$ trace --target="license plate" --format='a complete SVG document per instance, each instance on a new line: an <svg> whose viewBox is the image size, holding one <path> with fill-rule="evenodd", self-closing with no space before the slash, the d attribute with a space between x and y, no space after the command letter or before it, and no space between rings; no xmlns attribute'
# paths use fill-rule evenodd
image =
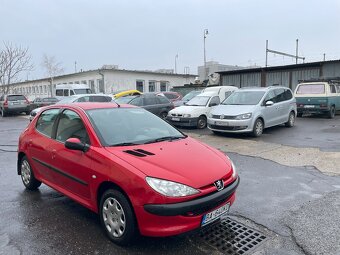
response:
<svg viewBox="0 0 340 255"><path fill-rule="evenodd" d="M305 105L304 108L314 108L316 106L314 105Z"/></svg>
<svg viewBox="0 0 340 255"><path fill-rule="evenodd" d="M225 126L229 126L229 123L225 121L215 121L215 125Z"/></svg>
<svg viewBox="0 0 340 255"><path fill-rule="evenodd" d="M19 102L12 102L12 105L19 105L21 103Z"/></svg>
<svg viewBox="0 0 340 255"><path fill-rule="evenodd" d="M180 121L180 118L172 118L172 121Z"/></svg>
<svg viewBox="0 0 340 255"><path fill-rule="evenodd" d="M218 208L211 212L204 215L202 219L201 226L203 226L212 222L215 220L219 219L221 216L229 211L230 203L228 203Z"/></svg>

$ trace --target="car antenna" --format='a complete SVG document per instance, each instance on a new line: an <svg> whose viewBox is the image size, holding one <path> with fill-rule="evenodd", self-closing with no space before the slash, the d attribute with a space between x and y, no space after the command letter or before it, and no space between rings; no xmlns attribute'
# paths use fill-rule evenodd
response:
<svg viewBox="0 0 340 255"><path fill-rule="evenodd" d="M121 107L120 104L115 101L114 101L117 105L119 109Z"/></svg>

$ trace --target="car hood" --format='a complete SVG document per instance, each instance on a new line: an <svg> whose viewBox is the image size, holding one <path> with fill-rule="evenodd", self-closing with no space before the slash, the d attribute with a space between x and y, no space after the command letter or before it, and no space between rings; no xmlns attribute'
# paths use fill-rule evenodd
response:
<svg viewBox="0 0 340 255"><path fill-rule="evenodd" d="M256 106L257 105L217 105L211 112L211 114L218 115L222 115L236 116L242 114L248 113L252 113L254 110Z"/></svg>
<svg viewBox="0 0 340 255"><path fill-rule="evenodd" d="M202 113L207 112L209 108L205 106L190 106L182 105L184 106L180 106L170 111L170 114L174 113L175 114L187 114Z"/></svg>
<svg viewBox="0 0 340 255"><path fill-rule="evenodd" d="M180 139L182 140L166 141L157 143L134 146L105 147L109 152L122 159L141 171L147 176L159 178L173 181L188 185L195 188L200 188L213 183L215 181L221 179L227 175L231 175L231 165L224 154L210 147L191 138ZM143 156L130 155L131 151L136 152L137 149Z"/></svg>

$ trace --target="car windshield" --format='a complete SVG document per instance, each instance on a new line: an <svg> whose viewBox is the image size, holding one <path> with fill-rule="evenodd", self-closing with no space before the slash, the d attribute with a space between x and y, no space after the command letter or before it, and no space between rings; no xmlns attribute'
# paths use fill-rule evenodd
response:
<svg viewBox="0 0 340 255"><path fill-rule="evenodd" d="M186 105L191 106L206 106L210 98L210 96L196 96L186 103Z"/></svg>
<svg viewBox="0 0 340 255"><path fill-rule="evenodd" d="M25 100L27 99L22 95L11 95L7 97L7 100L10 101Z"/></svg>
<svg viewBox="0 0 340 255"><path fill-rule="evenodd" d="M75 94L91 94L92 93L91 89L74 89Z"/></svg>
<svg viewBox="0 0 340 255"><path fill-rule="evenodd" d="M323 84L304 84L299 86L297 90L296 94L324 94L325 92L325 85Z"/></svg>
<svg viewBox="0 0 340 255"><path fill-rule="evenodd" d="M153 143L167 140L170 141L185 138L186 136L166 122L155 115L141 108L125 108L122 107L118 108L108 108L87 110L87 113L92 124L101 142L105 146L125 146L139 144Z"/></svg>
<svg viewBox="0 0 340 255"><path fill-rule="evenodd" d="M186 95L184 96L182 100L184 101L188 101L192 99L194 97L201 93L201 91L193 91L191 92L190 92Z"/></svg>
<svg viewBox="0 0 340 255"><path fill-rule="evenodd" d="M68 96L70 97L66 97L59 101L57 104L66 104L74 102L78 97L74 96Z"/></svg>
<svg viewBox="0 0 340 255"><path fill-rule="evenodd" d="M265 91L237 91L233 93L220 104L224 105L257 105L265 94Z"/></svg>
<svg viewBox="0 0 340 255"><path fill-rule="evenodd" d="M135 98L137 97L135 96L123 96L125 97L120 97L120 98L113 100L116 102L120 104L127 104L131 102L129 101L131 101Z"/></svg>

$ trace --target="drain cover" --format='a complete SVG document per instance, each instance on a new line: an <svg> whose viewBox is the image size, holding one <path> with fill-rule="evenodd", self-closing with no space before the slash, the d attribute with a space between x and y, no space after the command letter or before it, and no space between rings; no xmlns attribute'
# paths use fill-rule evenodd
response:
<svg viewBox="0 0 340 255"><path fill-rule="evenodd" d="M225 254L236 255L245 254L256 248L260 243L266 239L266 236L259 232L240 223L229 218L224 218L221 222L210 227L202 230L199 235L202 239L209 243L210 245L216 247L220 251Z"/></svg>

